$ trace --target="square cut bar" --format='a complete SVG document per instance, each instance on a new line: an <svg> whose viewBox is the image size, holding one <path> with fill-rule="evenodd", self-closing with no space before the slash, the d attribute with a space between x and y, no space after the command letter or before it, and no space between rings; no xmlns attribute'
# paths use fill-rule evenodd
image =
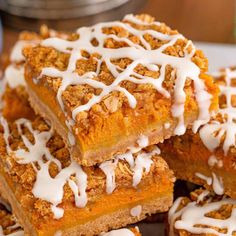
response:
<svg viewBox="0 0 236 236"><path fill-rule="evenodd" d="M181 197L176 200L170 210L169 213L167 228L168 234L170 236L218 236L223 235L236 236L236 220L235 216L236 208L236 200L223 195L219 196L214 193L207 191L209 190L198 189L191 193L190 192L190 197Z"/></svg>
<svg viewBox="0 0 236 236"><path fill-rule="evenodd" d="M236 122L236 68L229 68L221 71L215 76L215 82L220 86L219 104L220 108L219 111L212 115L211 120L206 124L202 126L195 135L191 130L187 131L185 135L177 137L173 137L162 144L160 146L163 156L178 178L202 185L207 188L213 188L217 194L222 194L224 193L236 199Z"/></svg>
<svg viewBox="0 0 236 236"><path fill-rule="evenodd" d="M41 117L34 115L26 119L11 108L11 99L15 101L21 96L17 92L17 88L11 88L7 85L3 98L4 110L11 118L10 122L7 116L1 117L0 152L0 191L11 205L17 218L24 229L26 235L33 235L48 236L57 234L66 235L95 235L113 229L120 228L143 219L149 214L167 211L172 202L174 176L163 159L158 155L159 149L155 146L151 146L142 150L137 144L124 155L118 155L111 161L106 161L99 165L90 167L82 167L72 159L61 137L55 133ZM21 117L14 121L12 117ZM19 105L23 100L18 100Z"/></svg>
<svg viewBox="0 0 236 236"><path fill-rule="evenodd" d="M148 137L150 144L156 144L173 135L183 134L187 127L192 126L194 130L209 120L210 111L217 108L218 89L213 83L212 77L205 74L208 66L207 60L200 50L196 50L193 44L176 31L162 23L156 22L150 15L127 15L122 21L102 23L89 27L81 27L73 34L63 37L51 37L41 42L38 46L23 49L26 58L25 75L30 101L36 112L50 121L55 130L62 136L73 158L80 164L88 166L111 159L117 154L125 153L128 147L134 145L137 141L138 136L142 134Z"/></svg>

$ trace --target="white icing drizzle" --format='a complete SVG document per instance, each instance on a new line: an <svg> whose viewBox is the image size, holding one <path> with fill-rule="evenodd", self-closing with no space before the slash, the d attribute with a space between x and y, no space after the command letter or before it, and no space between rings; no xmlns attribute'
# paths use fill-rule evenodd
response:
<svg viewBox="0 0 236 236"><path fill-rule="evenodd" d="M177 211L179 207L182 200L182 197L178 197L180 198L177 198L174 202L172 206L169 210L168 215L169 231L169 236L175 236L174 230L174 226L176 219L180 217L182 212L183 211Z"/></svg>
<svg viewBox="0 0 236 236"><path fill-rule="evenodd" d="M8 84L11 88L15 88L19 85L25 86L26 85L24 77L24 67L23 63L25 62L25 58L22 52L25 47L30 46L34 46L40 43L40 42L39 38L38 40L34 39L35 40L18 40L13 47L11 51L10 58L10 60L11 64L6 68L4 75L4 79ZM50 36L51 36L55 35L53 31L49 30ZM62 37L62 35L59 36Z"/></svg>
<svg viewBox="0 0 236 236"><path fill-rule="evenodd" d="M160 153L159 147L155 147L151 152L143 152L137 153L143 148L147 147L149 143L148 141L148 137L141 135L137 141L138 147L131 147L130 146L129 151L125 152L127 153L116 155L114 160L106 161L98 166L102 169L106 176L106 190L108 194L112 193L116 187L115 180L115 170L117 166L118 161L121 160L125 160L129 165L132 172L133 170L133 187L135 187L139 184L141 180L143 175L143 170L147 173L149 172L152 164L153 164L152 157L157 154L158 156ZM135 154L138 153L136 157L137 158L134 158L134 154Z"/></svg>
<svg viewBox="0 0 236 236"><path fill-rule="evenodd" d="M138 141L137 139L137 143L141 149L142 148L147 147L149 143L149 141L148 137L144 135L140 135Z"/></svg>
<svg viewBox="0 0 236 236"><path fill-rule="evenodd" d="M206 197L208 196L210 192L207 190L204 191L199 195L197 199L197 203L198 203L202 202L205 198Z"/></svg>
<svg viewBox="0 0 236 236"><path fill-rule="evenodd" d="M221 94L219 95L224 95L226 98L226 105L224 108L220 108L218 112L214 116L221 115L223 118L223 124L214 119L207 124L202 127L199 132L201 139L205 146L212 152L219 146L221 142L223 137L225 136L223 143L223 150L225 155L227 155L228 151L231 146L235 146L236 142L235 138L236 136L236 122L235 124L236 116L236 108L232 106L231 101L232 96L236 94L236 88L231 85L232 80L236 78L236 70L227 69L219 75L224 76L225 80L225 85L219 85Z"/></svg>
<svg viewBox="0 0 236 236"><path fill-rule="evenodd" d="M23 48L27 46L33 46L39 43L39 40L20 40L18 41L17 41L12 50L10 56L10 61L13 62L13 61L16 62L21 62L25 60L25 59L22 53Z"/></svg>
<svg viewBox="0 0 236 236"><path fill-rule="evenodd" d="M138 206L133 207L130 211L131 216L135 217L139 217L141 215L142 211L142 206L140 205L136 205Z"/></svg>
<svg viewBox="0 0 236 236"><path fill-rule="evenodd" d="M158 148L149 153L139 153L136 158L135 161L135 163L133 169L134 172L133 177L133 186L136 187L140 182L142 178L142 177L144 170L147 174L150 170L151 166L153 163L152 159L151 159L153 155L158 154L160 153Z"/></svg>
<svg viewBox="0 0 236 236"><path fill-rule="evenodd" d="M215 193L219 195L223 195L224 193L224 187L222 177L217 177L215 173L212 173L213 179L212 186Z"/></svg>
<svg viewBox="0 0 236 236"><path fill-rule="evenodd" d="M207 185L212 185L212 177L208 177L200 173L196 173L195 175L201 179L205 181L206 181Z"/></svg>
<svg viewBox="0 0 236 236"><path fill-rule="evenodd" d="M55 161L58 167L61 169L60 163L57 159L53 160L54 159L47 148L45 150L46 144L51 137L53 133L53 131L52 130L44 132L40 132L36 130L33 129L31 124L32 123L27 120L22 118L23 119L18 119L16 122L18 131L21 136L23 141L25 145L28 150L23 149L19 149L13 152L13 153L17 159L17 163L22 164L26 164L34 162L40 160L45 155L46 159ZM22 126L27 127L32 134L33 134L34 140L34 144L31 143L28 139L22 132ZM9 145L8 144L8 149L10 149Z"/></svg>
<svg viewBox="0 0 236 236"><path fill-rule="evenodd" d="M232 236L234 231L236 231L236 208L232 208L231 216L225 219L215 219L205 215L210 212L218 210L224 205L228 204L232 205L236 205L236 200L228 198L223 198L222 200L214 202L210 200L203 205L197 204L201 201L202 197L201 194L197 201L191 202L178 211L182 198L178 198L173 205L170 210L168 220L169 218L170 229L169 236L175 236L174 229L180 229L185 230L190 233L195 235L202 234L210 234L218 236ZM217 232L217 230L209 227L216 227L220 229L225 229L228 231L224 233ZM203 192L205 198L209 192ZM203 225L206 227L199 227L199 225Z"/></svg>
<svg viewBox="0 0 236 236"><path fill-rule="evenodd" d="M122 228L124 229L113 230L109 232L105 233L101 233L100 236L135 236L135 234L130 230L126 228Z"/></svg>
<svg viewBox="0 0 236 236"><path fill-rule="evenodd" d="M32 46L37 44L38 42L39 44L39 40L20 40L16 42L11 52L10 56L10 60L11 64L6 68L4 75L4 79L10 87L11 88L15 88L20 85L24 86L26 85L24 77L24 65L22 64L16 64L19 63L24 63L25 59L22 53L23 48L27 46Z"/></svg>
<svg viewBox="0 0 236 236"><path fill-rule="evenodd" d="M198 119L193 126L194 132L201 125L207 122L210 117L209 112L210 100L211 96L206 92L203 80L199 79L200 69L190 60L196 51L190 40L185 47L185 55L182 57L174 57L163 53L166 48L175 44L177 40L185 38L180 34L168 35L152 30L138 30L126 22L108 22L97 24L91 27L83 27L78 29L77 32L80 36L78 40L74 41L70 41L54 37L42 41L41 46L52 47L61 52L70 54L70 57L67 69L62 71L52 67L43 68L39 77L33 81L36 81L44 76L57 77L61 78L61 85L58 90L57 94L57 98L62 110L65 112L62 96L63 91L70 85L86 84L103 91L98 95L93 95L87 104L81 105L75 108L72 113L72 118L75 120L78 113L89 110L94 105L99 102L110 93L114 91L118 91L124 94L127 98L131 108L135 108L137 102L135 97L127 90L119 85L124 81L129 81L139 84L150 84L160 93L166 97L170 97L169 93L162 85L165 78L165 69L167 65L171 65L176 71L176 75L172 113L173 117L177 117L179 121L174 133L180 135L184 133L186 129L184 122L184 108L186 96L184 89L185 83L187 78L191 79L194 83L195 95L199 108L199 115ZM87 60L81 53L82 49L90 54L97 53L102 57L97 60L97 67L96 72L90 71L80 76L76 73L76 62L81 59ZM127 38L117 36L112 34L108 35L101 30L108 27L120 27L126 30L133 35L138 37L143 46L137 45ZM94 79L98 76L102 62L105 62L109 70L115 79L113 83L108 85ZM134 70L139 63L154 71L160 71L160 77L156 79L136 73ZM151 51L151 47L144 37L145 34L149 34L158 40L164 40L168 42L157 49ZM104 43L109 37L120 42L126 42L128 47L113 49L104 47ZM122 70L112 62L113 59L130 58L132 62L126 69ZM147 25L160 24L159 22L149 23L143 22L132 15L129 15L124 18L130 22ZM94 37L99 42L97 46L92 45L91 41ZM186 49L191 46L192 50L189 54ZM160 70L159 69L157 65L160 65Z"/></svg>
<svg viewBox="0 0 236 236"><path fill-rule="evenodd" d="M19 134L21 134L22 139L27 149L19 149L15 151L11 150L8 140L9 136L9 128L6 120L1 116L1 123L4 129L4 137L8 154L14 157L17 163L22 164L32 164L36 173L36 180L34 184L32 192L35 197L50 202L52 205L51 209L54 214L54 218L58 219L62 217L64 213L64 210L57 206L62 202L64 193L64 185L68 182L69 185L74 194L75 202L77 207L84 207L87 202L86 186L87 188L87 176L80 166L74 161L67 167L61 169L61 165L59 161L50 154L50 152L46 146L46 144L52 136L53 133L52 130L41 132L33 129L30 121L25 119L20 119L16 121L17 126ZM57 165L59 172L56 177L52 178L49 173L49 165L53 162ZM22 133L22 126L27 127L34 137L35 143L31 143L29 139ZM39 170L36 166L35 163L39 164ZM71 177L72 175L76 175L75 176L72 181ZM43 159L44 157L46 161Z"/></svg>
<svg viewBox="0 0 236 236"><path fill-rule="evenodd" d="M106 176L106 192L109 194L111 194L114 190L116 186L115 179L115 171L118 161L118 159L114 159L116 160L111 160L103 162L99 167L100 167L105 174Z"/></svg>
<svg viewBox="0 0 236 236"><path fill-rule="evenodd" d="M217 158L217 157L213 155L211 155L208 160L208 164L210 167L214 167L215 165L219 168L223 167L223 161L218 159Z"/></svg>
<svg viewBox="0 0 236 236"><path fill-rule="evenodd" d="M213 171L212 176L213 177L208 177L200 173L196 173L195 175L201 179L204 179L202 180L206 181L207 185L212 185L213 190L216 194L221 195L225 194L224 193L224 188L223 181L222 177L218 177Z"/></svg>
<svg viewBox="0 0 236 236"><path fill-rule="evenodd" d="M57 220L63 216L64 210L56 206L62 202L64 192L63 188L67 181L69 182L69 185L74 194L76 206L82 208L87 204L86 185L87 187L87 177L80 166L76 162L72 162L71 165L61 170L58 175L54 178L51 177L49 173L49 166L50 162L40 164L41 169L37 171L37 178L32 191L34 196L52 203L52 211L54 212L54 216ZM76 182L69 177L75 173Z"/></svg>

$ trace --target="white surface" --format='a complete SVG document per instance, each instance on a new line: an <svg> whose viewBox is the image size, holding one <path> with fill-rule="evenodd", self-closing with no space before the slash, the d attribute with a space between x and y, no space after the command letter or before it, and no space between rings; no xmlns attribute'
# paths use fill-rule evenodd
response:
<svg viewBox="0 0 236 236"><path fill-rule="evenodd" d="M207 43L195 42L196 47L203 50L204 54L205 54L209 61L209 70L210 72L214 72L223 67L236 66L236 45L217 44ZM164 236L164 224L158 223L147 224L143 223L139 223L138 225L143 236Z"/></svg>
<svg viewBox="0 0 236 236"><path fill-rule="evenodd" d="M223 67L236 66L236 45L226 44L219 44L207 43L195 42L196 47L202 50L208 59L209 63L209 72L214 72Z"/></svg>

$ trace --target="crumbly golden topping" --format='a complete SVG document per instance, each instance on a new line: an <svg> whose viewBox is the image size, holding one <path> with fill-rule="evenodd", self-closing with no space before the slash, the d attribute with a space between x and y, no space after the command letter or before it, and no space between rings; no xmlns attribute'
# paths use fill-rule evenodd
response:
<svg viewBox="0 0 236 236"><path fill-rule="evenodd" d="M184 197L177 199L169 213L170 235L191 236L191 235L208 236L229 235L236 236L236 230L234 226L234 213L236 209L236 201L225 196L219 196L215 194L202 189L198 189L190 194L190 198ZM185 218L188 214L191 218Z"/></svg>
<svg viewBox="0 0 236 236"><path fill-rule="evenodd" d="M126 29L124 25L119 25L119 22L109 25L109 23L103 26L101 31L106 36L104 40L103 45L99 45L99 38L91 38L91 44L95 47L103 47L107 49L134 48L154 50L161 49L165 46L162 52L165 55L169 55L175 58L183 58L188 54L195 50L193 46L188 40L164 24L155 22L153 17L146 15L139 15L133 20L126 16L122 22L133 30ZM112 90L108 93L102 96L103 89L99 86L93 86L88 83L77 83L69 85L62 91L60 105L71 116L75 116L76 124L76 128L80 130L88 130L90 126L90 121L95 119L97 115L104 117L119 110L125 114L127 110L131 109L130 104L131 98L125 93L116 90ZM24 48L24 54L27 58L26 69L26 77L33 79L40 85L44 86L57 93L62 85L63 79L59 75L51 76L43 73L43 69L48 68L53 68L62 72L68 70L69 62L71 59L72 48L68 45L67 51L59 50L57 46L47 46L47 41L41 45L31 48ZM127 57L122 57L114 58L109 61L103 60L99 60L104 56L96 52L89 52L90 48L81 50L81 58L76 61L75 71L80 78L89 73L93 73L92 80L103 83L103 86L110 86L117 78L114 74L119 74L127 69L134 61ZM133 73L131 77L138 80L144 78L160 79L163 75L162 89L169 93L171 97L175 97L174 90L176 79L176 69L172 64L167 61L165 65L157 64L154 70L150 65L139 63L133 68ZM163 93L159 91L150 83L139 83L125 79L118 85L131 94L137 102L135 109L139 112L143 106L150 104L158 111L158 100L164 98ZM207 69L207 60L201 51L196 50L190 60L198 66L200 71L200 76L206 83L206 89L211 93L216 94L217 90L210 77L202 76ZM186 78L184 89L186 96L186 105L195 96L193 91L194 83L192 79ZM82 37L78 33L68 35L67 42L74 42ZM101 96L101 100L90 106L88 110L83 108L90 103L94 96ZM137 32L145 32L141 38L131 30ZM79 112L74 112L79 106L82 110ZM154 36L154 33L161 34L160 38ZM171 36L179 36L176 40ZM190 104L184 108L187 109L192 105ZM117 69L117 73L113 71Z"/></svg>

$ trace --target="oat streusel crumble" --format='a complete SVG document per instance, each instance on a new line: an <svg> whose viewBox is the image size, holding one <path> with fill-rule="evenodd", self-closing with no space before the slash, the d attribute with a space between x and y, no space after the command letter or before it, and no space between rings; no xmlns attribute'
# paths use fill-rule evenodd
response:
<svg viewBox="0 0 236 236"><path fill-rule="evenodd" d="M35 110L51 122L53 126L64 139L74 159L84 165L92 165L107 160L112 159L115 154L126 152L128 147L133 145L140 134L148 135L150 144L158 143L175 134L183 134L188 126L192 123L194 130L209 120L211 110L217 108L217 96L218 90L211 77L206 74L208 61L200 50L196 50L193 44L176 31L162 23L156 22L150 15L127 15L122 21L101 23L94 26L81 28L66 38L56 37L50 37L41 42L38 46L23 49L26 59L25 74L30 100Z"/></svg>

